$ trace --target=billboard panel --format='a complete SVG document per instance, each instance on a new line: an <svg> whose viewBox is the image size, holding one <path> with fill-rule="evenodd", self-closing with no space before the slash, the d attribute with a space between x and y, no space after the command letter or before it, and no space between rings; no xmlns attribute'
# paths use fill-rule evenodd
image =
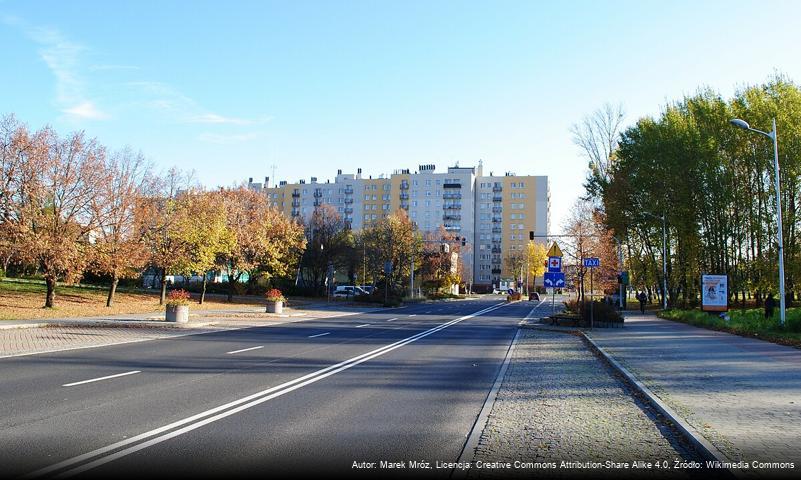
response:
<svg viewBox="0 0 801 480"><path fill-rule="evenodd" d="M702 289L702 311L728 311L728 306L727 275L702 275L701 283Z"/></svg>

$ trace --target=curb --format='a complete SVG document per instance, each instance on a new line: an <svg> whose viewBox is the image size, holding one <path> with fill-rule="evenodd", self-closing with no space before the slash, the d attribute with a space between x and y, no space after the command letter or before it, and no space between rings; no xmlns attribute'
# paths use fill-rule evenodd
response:
<svg viewBox="0 0 801 480"><path fill-rule="evenodd" d="M491 411L495 403L496 399L520 336L521 330L518 328L514 337L508 349L503 362L497 374L492 387L485 400L481 410L475 421L459 456L456 464L467 463L471 464L481 436L487 425ZM470 468L464 469L454 469L449 478L466 478Z"/></svg>
<svg viewBox="0 0 801 480"><path fill-rule="evenodd" d="M705 460L726 463L734 463L721 452L657 396L634 375L617 361L582 330L577 328L556 328L543 325L528 324L521 327L579 336L616 371L623 376L628 384L645 398L653 408L671 422L679 432ZM725 476L738 479L746 478L742 471L721 467L718 471Z"/></svg>

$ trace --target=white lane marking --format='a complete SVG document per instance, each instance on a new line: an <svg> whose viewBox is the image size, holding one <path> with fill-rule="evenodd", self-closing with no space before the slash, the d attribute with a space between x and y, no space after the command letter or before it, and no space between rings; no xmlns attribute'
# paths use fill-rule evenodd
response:
<svg viewBox="0 0 801 480"><path fill-rule="evenodd" d="M101 377L92 379L75 382L62 385L64 387L69 387L84 384L105 380L125 376L141 373L141 371L135 370L137 371L132 371L118 374Z"/></svg>
<svg viewBox="0 0 801 480"><path fill-rule="evenodd" d="M97 467L198 428L270 400L353 367L449 327L455 324L505 306L504 302L480 310L472 314L455 319L409 337L284 383L158 428L57 463L25 475L22 478L36 478L72 466L126 446L169 431L173 431L92 461L58 474L59 478L69 477ZM183 425L187 426L177 430L172 430Z"/></svg>
<svg viewBox="0 0 801 480"><path fill-rule="evenodd" d="M265 347L263 346L255 346L257 347L252 347L238 350L227 352L225 353L230 354L234 354L249 351L260 349Z"/></svg>
<svg viewBox="0 0 801 480"><path fill-rule="evenodd" d="M414 317L417 315L415 314L410 314L409 317Z"/></svg>
<svg viewBox="0 0 801 480"><path fill-rule="evenodd" d="M391 322L397 320L398 318L396 317L394 318L388 319L387 322Z"/></svg>
<svg viewBox="0 0 801 480"><path fill-rule="evenodd" d="M369 324L361 324L363 325L359 325L354 328L361 328L366 327L371 325Z"/></svg>
<svg viewBox="0 0 801 480"><path fill-rule="evenodd" d="M326 332L324 333L317 334L309 336L307 337L309 338L314 338L323 336L328 335L332 332Z"/></svg>
<svg viewBox="0 0 801 480"><path fill-rule="evenodd" d="M430 309L429 311L426 311L425 314L430 314L431 313Z"/></svg>

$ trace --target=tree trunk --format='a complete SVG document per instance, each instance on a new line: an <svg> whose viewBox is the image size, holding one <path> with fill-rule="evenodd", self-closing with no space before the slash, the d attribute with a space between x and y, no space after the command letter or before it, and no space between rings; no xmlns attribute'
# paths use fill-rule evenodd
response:
<svg viewBox="0 0 801 480"><path fill-rule="evenodd" d="M109 289L107 300L106 307L111 307L113 304L114 295L115 295L119 280L117 276L116 275L112 277L112 281L111 285Z"/></svg>
<svg viewBox="0 0 801 480"><path fill-rule="evenodd" d="M166 278L167 274L165 268L161 268L161 286L160 305L164 305L164 304L166 300L166 291L167 287Z"/></svg>
<svg viewBox="0 0 801 480"><path fill-rule="evenodd" d="M227 299L228 302L233 302L233 297L235 293L235 286L238 282L240 277L240 275L234 276L230 274L229 275L228 279L229 283L229 289Z"/></svg>
<svg viewBox="0 0 801 480"><path fill-rule="evenodd" d="M207 285L207 277L208 276L204 275L202 285L202 289L199 304L203 304L204 303Z"/></svg>
<svg viewBox="0 0 801 480"><path fill-rule="evenodd" d="M56 286L56 279L52 276L49 275L45 276L46 288L47 286L46 301L44 307L47 308L52 308L54 305L55 290Z"/></svg>

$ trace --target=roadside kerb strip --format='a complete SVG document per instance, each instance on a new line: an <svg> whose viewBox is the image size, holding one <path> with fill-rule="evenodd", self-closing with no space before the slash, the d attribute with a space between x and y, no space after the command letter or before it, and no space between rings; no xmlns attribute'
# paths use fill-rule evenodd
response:
<svg viewBox="0 0 801 480"><path fill-rule="evenodd" d="M458 458L457 463L461 463L472 462L477 447L481 436L487 424L488 420L512 357L520 336L521 330L519 327L508 349L504 360L497 374L493 385L485 400L482 408L473 425L466 441ZM452 473L450 478L466 478L468 473L469 469L455 469Z"/></svg>
<svg viewBox="0 0 801 480"><path fill-rule="evenodd" d="M60 462L27 474L21 478L36 478L86 462L90 462L59 473L55 478L64 478L73 476L178 436L303 387L365 362L440 331L462 321L493 311L509 304L500 303L445 323L398 341L295 379L161 427Z"/></svg>

